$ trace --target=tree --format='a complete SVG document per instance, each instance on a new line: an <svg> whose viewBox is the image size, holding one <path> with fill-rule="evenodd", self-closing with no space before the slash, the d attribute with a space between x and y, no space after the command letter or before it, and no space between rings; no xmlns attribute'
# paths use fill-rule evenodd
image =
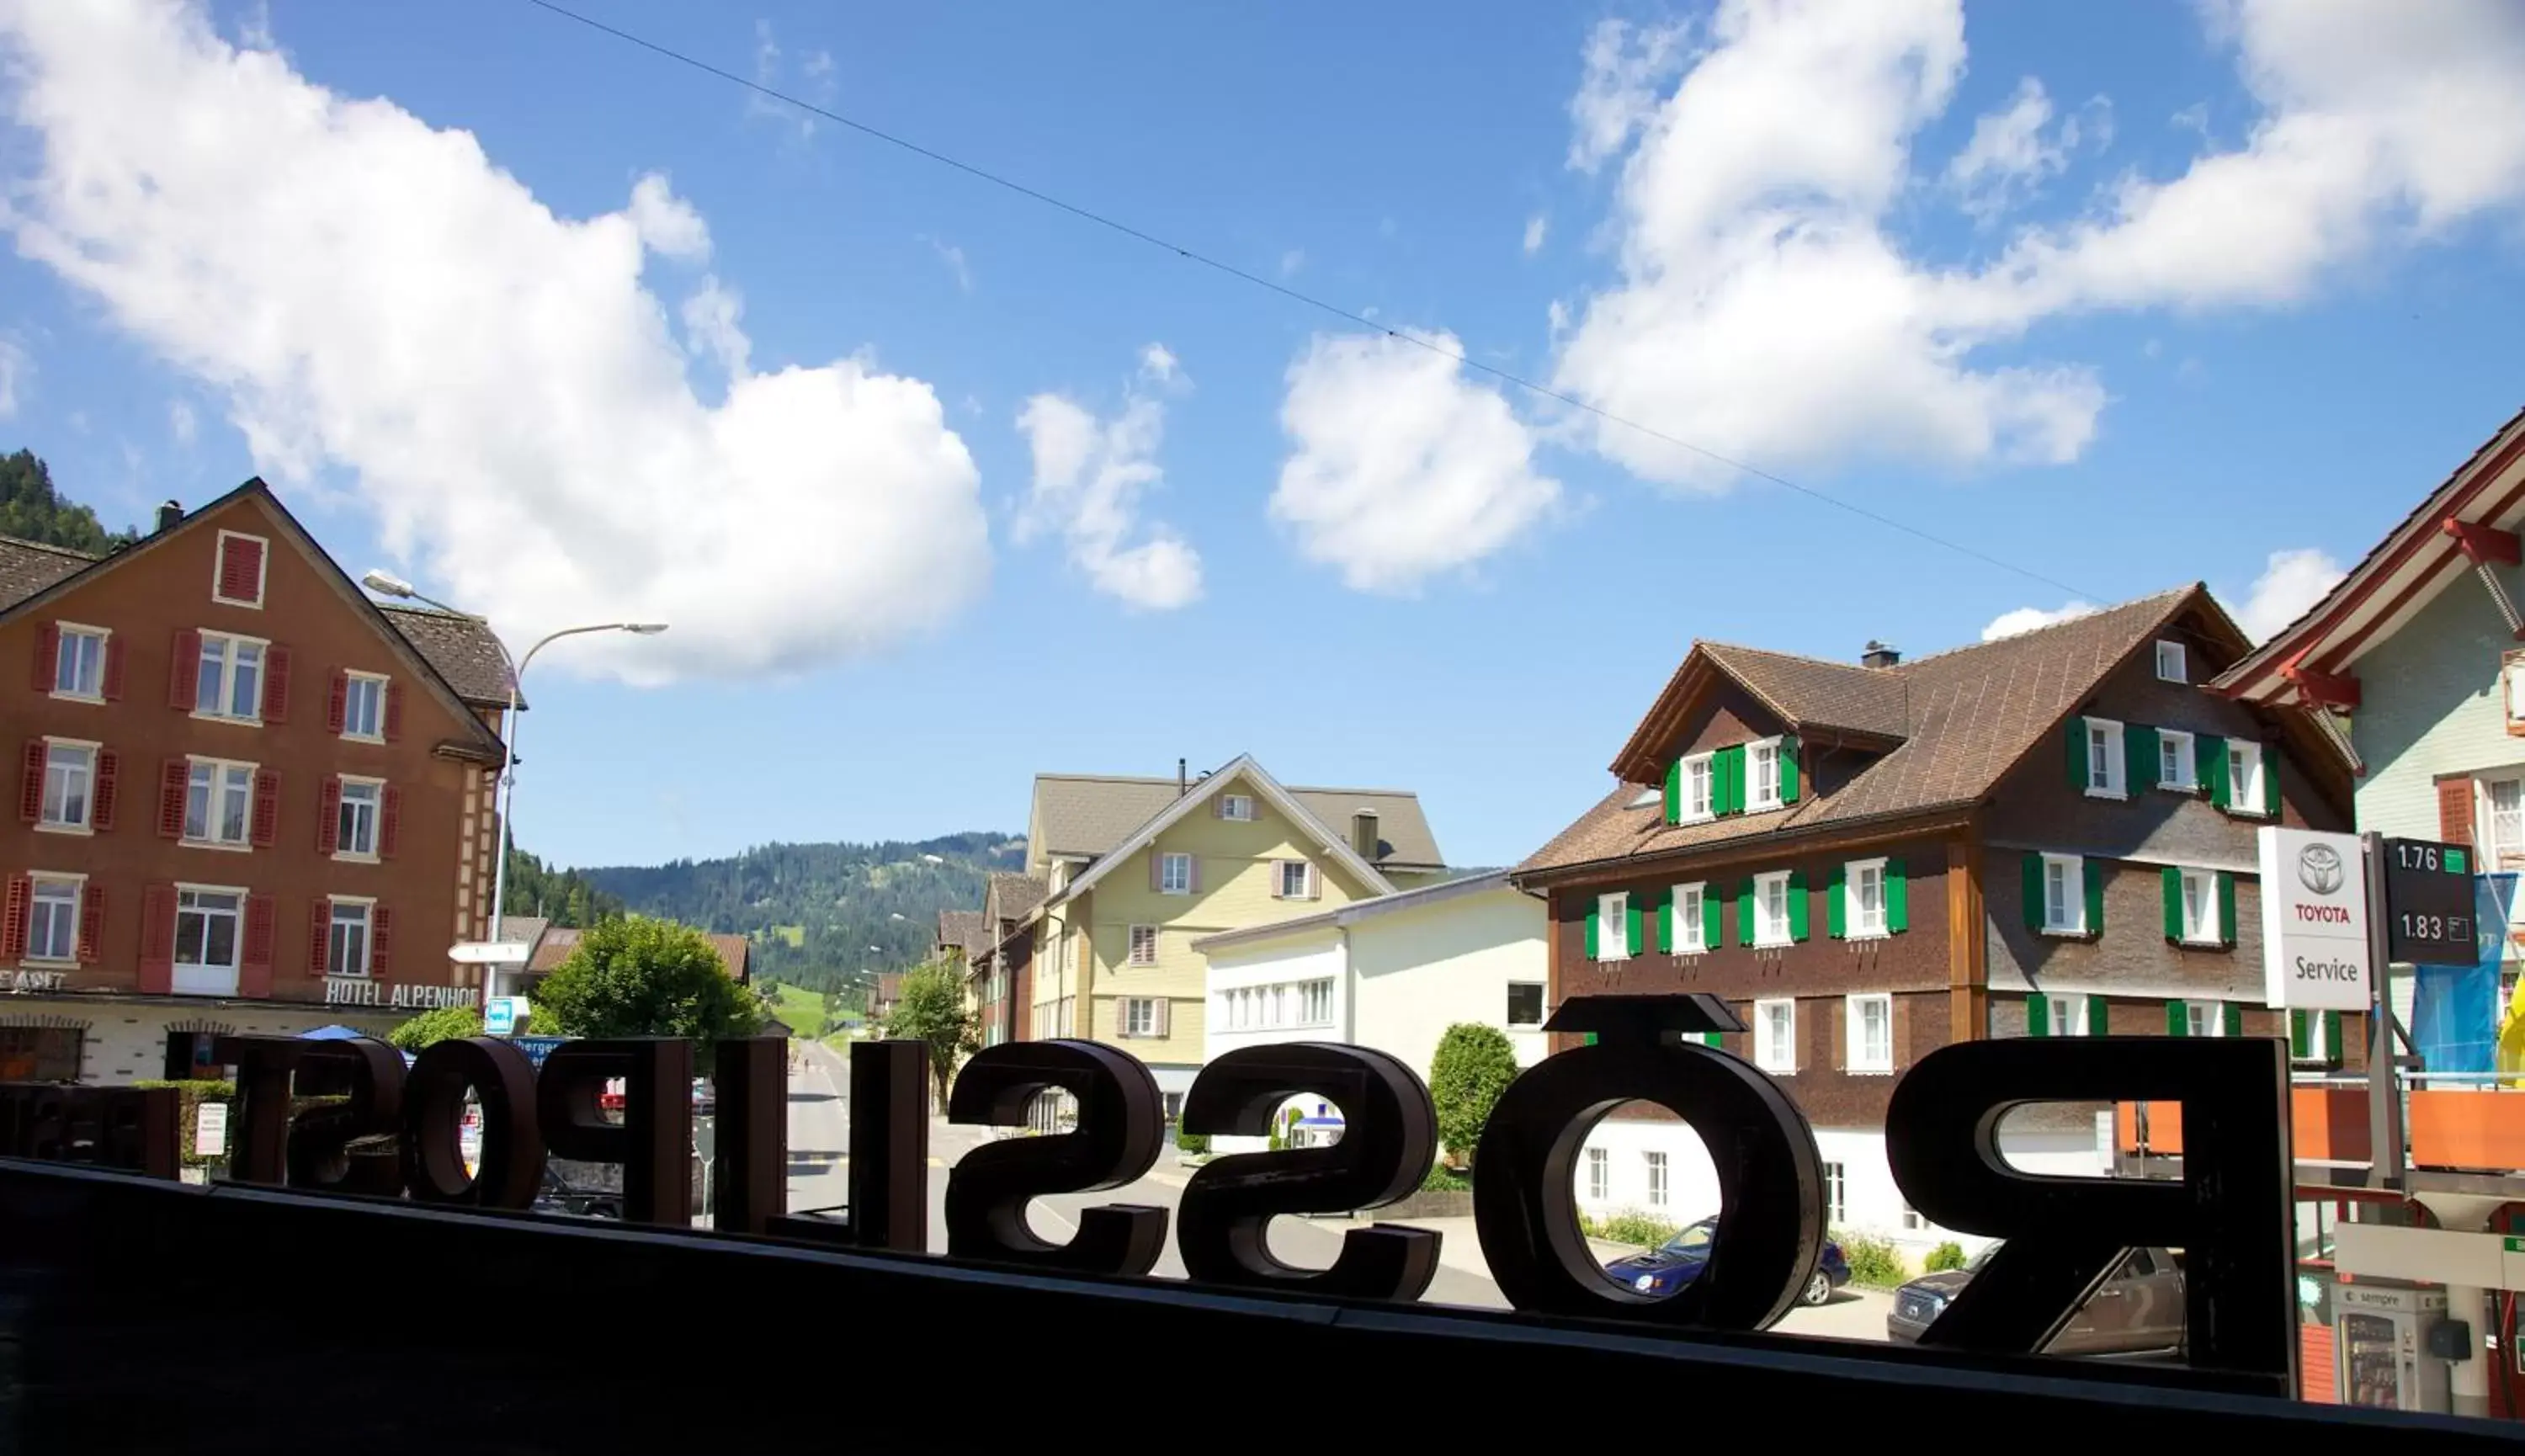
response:
<svg viewBox="0 0 2525 1456"><path fill-rule="evenodd" d="M1482 1131L1499 1097L1519 1073L1511 1047L1503 1029L1486 1025L1462 1022L1451 1026L1443 1035L1432 1062L1431 1087L1441 1141L1457 1161L1470 1166Z"/></svg>
<svg viewBox="0 0 2525 1456"><path fill-rule="evenodd" d="M585 930L569 957L536 987L535 1000L548 1025L537 1028L545 1033L575 1037L678 1036L698 1041L697 1056L707 1062L710 1041L752 1034L762 1020L754 997L726 973L714 946L699 930L668 921L627 918L604 921Z"/></svg>
<svg viewBox="0 0 2525 1456"><path fill-rule="evenodd" d="M44 462L26 449L0 458L0 534L62 547L99 556L137 540L137 531L107 532L91 508L59 497Z"/></svg>
<svg viewBox="0 0 2525 1456"><path fill-rule="evenodd" d="M930 1069L940 1106L946 1103L954 1073L962 1058L980 1048L976 1020L966 1008L961 956L929 960L904 975L896 1006L884 1025L888 1037L923 1041L929 1046Z"/></svg>
<svg viewBox="0 0 2525 1456"><path fill-rule="evenodd" d="M399 1025L388 1033L388 1041L401 1050L416 1053L439 1041L483 1035L483 1020L479 1010L471 1007L451 1006L424 1012Z"/></svg>

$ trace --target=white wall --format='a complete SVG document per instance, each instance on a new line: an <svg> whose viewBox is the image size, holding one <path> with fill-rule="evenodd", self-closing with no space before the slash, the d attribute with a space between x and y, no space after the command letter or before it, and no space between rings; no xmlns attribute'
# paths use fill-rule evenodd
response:
<svg viewBox="0 0 2525 1456"><path fill-rule="evenodd" d="M1207 1000L1203 1061L1245 1047L1305 1040L1350 1041L1350 988L1345 971L1348 961L1343 933L1330 926L1250 947L1240 947L1210 955L1205 980ZM1251 989L1272 989L1321 979L1332 980L1331 1017L1315 1024L1287 1019L1276 1025L1233 1027L1228 998L1234 993Z"/></svg>
<svg viewBox="0 0 2525 1456"><path fill-rule="evenodd" d="M1508 1028L1508 988L1512 980L1548 984L1545 907L1539 899L1505 887L1362 918L1350 928L1350 960L1356 987L1356 1021L1352 1040L1401 1057L1426 1081L1437 1046L1449 1025L1478 1023L1506 1029L1520 1067L1533 1065L1547 1053L1546 1037L1539 1028Z"/></svg>

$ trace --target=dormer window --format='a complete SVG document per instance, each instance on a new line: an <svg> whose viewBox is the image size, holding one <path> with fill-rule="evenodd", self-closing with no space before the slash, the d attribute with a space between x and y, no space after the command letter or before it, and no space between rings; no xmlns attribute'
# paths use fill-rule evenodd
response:
<svg viewBox="0 0 2525 1456"><path fill-rule="evenodd" d="M1780 807L1784 801L1782 793L1782 740L1775 738L1748 744L1748 810L1757 812Z"/></svg>
<svg viewBox="0 0 2525 1456"><path fill-rule="evenodd" d="M1689 823L1706 820L1713 817L1713 755L1706 753L1683 758L1678 765L1676 789L1678 822Z"/></svg>
<svg viewBox="0 0 2525 1456"><path fill-rule="evenodd" d="M2155 673L2159 680L2178 683L2189 682L2186 646L2179 642L2159 640L2154 645Z"/></svg>

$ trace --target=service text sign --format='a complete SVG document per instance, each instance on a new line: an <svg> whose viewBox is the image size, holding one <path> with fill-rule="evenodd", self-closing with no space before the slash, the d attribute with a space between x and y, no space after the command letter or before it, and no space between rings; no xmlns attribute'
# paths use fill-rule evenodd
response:
<svg viewBox="0 0 2525 1456"><path fill-rule="evenodd" d="M2355 834L2263 827L2256 832L2267 1006L2353 1011L2370 1005L2369 926L2361 842Z"/></svg>

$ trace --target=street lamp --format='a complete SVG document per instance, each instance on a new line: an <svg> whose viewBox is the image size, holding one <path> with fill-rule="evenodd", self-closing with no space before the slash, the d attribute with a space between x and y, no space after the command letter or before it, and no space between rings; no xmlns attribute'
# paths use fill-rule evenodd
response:
<svg viewBox="0 0 2525 1456"><path fill-rule="evenodd" d="M668 629L665 623L604 623L564 628L550 633L535 642L522 659L513 658L495 630L487 632L511 668L507 711L502 721L504 740L500 802L497 807L500 828L500 851L495 862L491 941L502 941L505 919L505 877L511 843L510 821L514 797L518 701L522 676L541 649L562 637L605 631L621 631L639 635L655 635ZM408 581L379 570L371 570L362 578L366 588L380 595L415 600L488 627L487 619L453 607L421 593Z"/></svg>

